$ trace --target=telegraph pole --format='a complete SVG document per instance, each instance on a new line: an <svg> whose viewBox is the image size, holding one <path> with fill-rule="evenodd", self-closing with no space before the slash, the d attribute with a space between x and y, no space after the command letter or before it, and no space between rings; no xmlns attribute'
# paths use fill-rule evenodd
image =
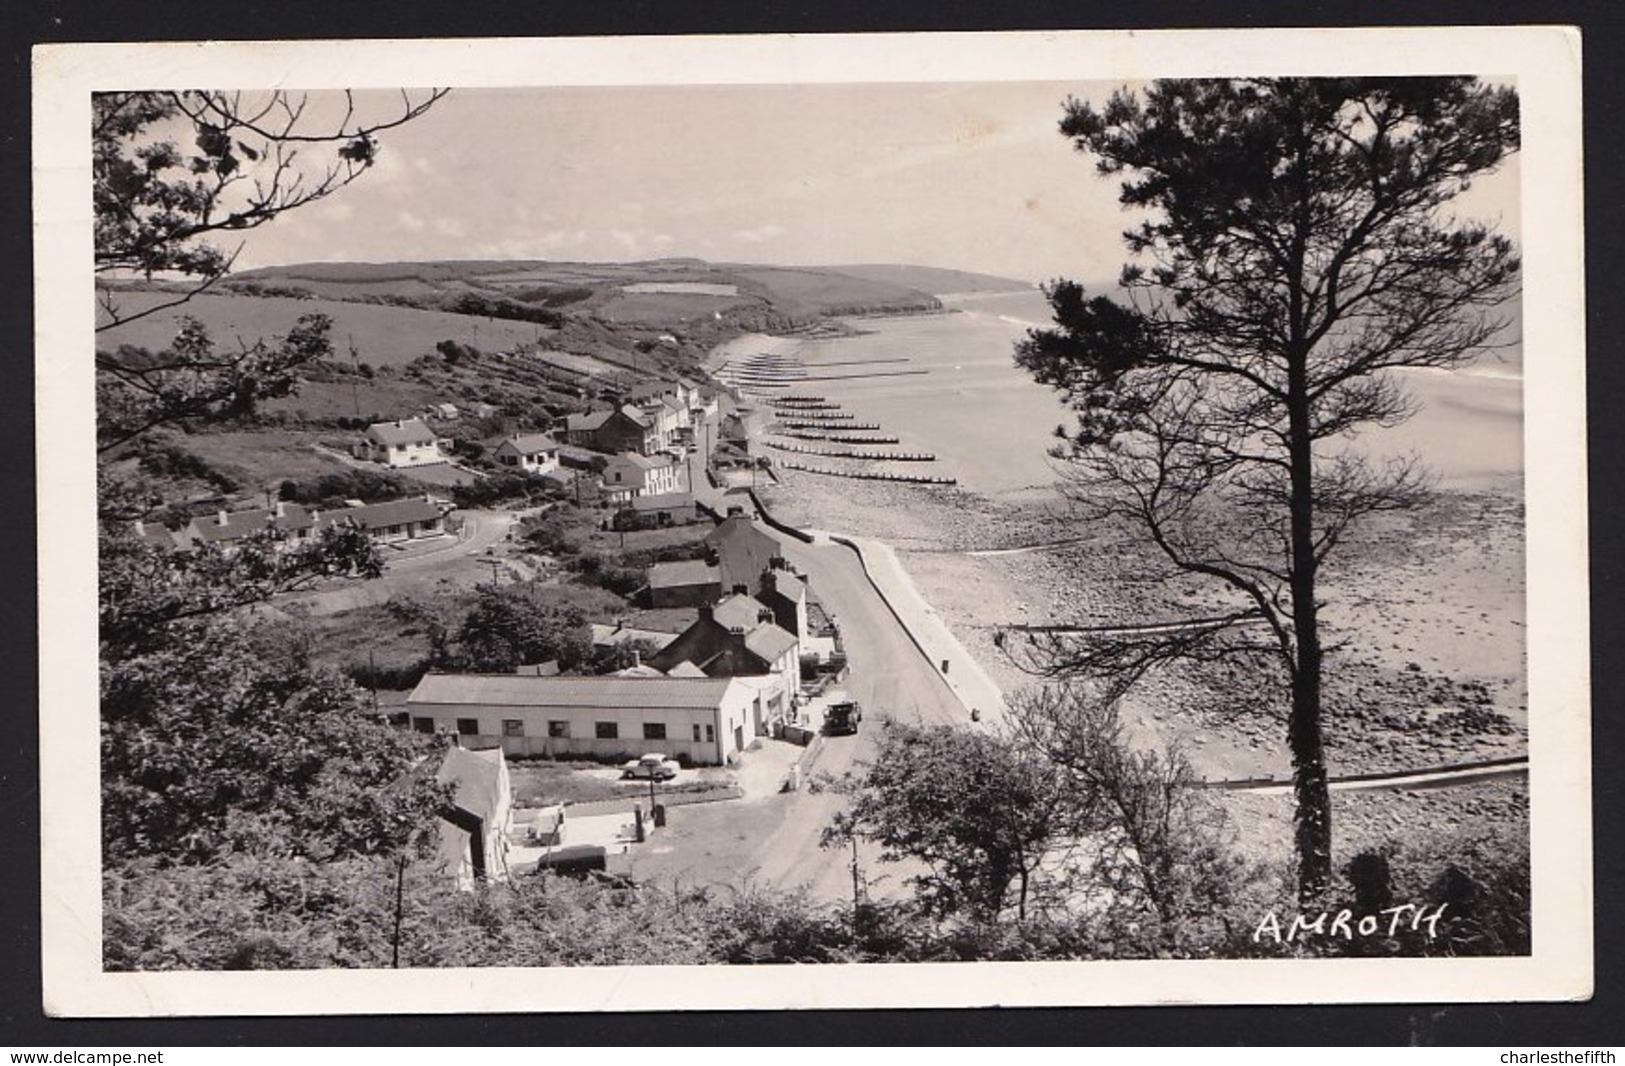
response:
<svg viewBox="0 0 1625 1066"><path fill-rule="evenodd" d="M354 372L352 379L352 395L355 418L359 421L361 417L361 410L359 400L359 371L358 350L354 341L353 332L349 336L349 351L352 361L352 368Z"/></svg>

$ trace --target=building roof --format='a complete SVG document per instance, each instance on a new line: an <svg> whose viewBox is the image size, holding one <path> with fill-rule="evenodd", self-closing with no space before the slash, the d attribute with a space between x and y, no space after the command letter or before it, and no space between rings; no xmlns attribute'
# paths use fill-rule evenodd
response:
<svg viewBox="0 0 1625 1066"><path fill-rule="evenodd" d="M663 647L677 637L676 633L600 623L593 623L591 627L591 643L597 647L612 647L635 641L645 641L657 648Z"/></svg>
<svg viewBox="0 0 1625 1066"><path fill-rule="evenodd" d="M665 465L669 465L669 457L661 456L646 456L632 452L623 452L615 455L610 458L607 465L612 466L618 463L632 466L644 471L652 470Z"/></svg>
<svg viewBox="0 0 1625 1066"><path fill-rule="evenodd" d="M754 589L762 574L781 553L778 541L745 516L730 516L703 538L716 551L724 584L730 588L739 585Z"/></svg>
<svg viewBox="0 0 1625 1066"><path fill-rule="evenodd" d="M749 516L735 515L725 519L703 539L721 551L735 545L747 545L778 554L779 546L775 538L764 532Z"/></svg>
<svg viewBox="0 0 1625 1066"><path fill-rule="evenodd" d="M730 630L743 630L745 647L752 653L770 664L775 662L789 650L799 644L797 638L774 621L772 610L758 600L746 595L733 594L723 598L711 609L714 621Z"/></svg>
<svg viewBox="0 0 1625 1066"><path fill-rule="evenodd" d="M657 563L649 568L647 575L648 584L652 588L671 588L720 583L720 568L703 560L686 560L682 561Z"/></svg>
<svg viewBox="0 0 1625 1066"><path fill-rule="evenodd" d="M132 527L132 534L139 540L154 547L165 549L172 549L177 547L178 543L174 535L166 528L160 524L151 524L136 520Z"/></svg>
<svg viewBox="0 0 1625 1066"><path fill-rule="evenodd" d="M667 673L669 677L697 678L707 676L699 667L687 660L683 660L671 668Z"/></svg>
<svg viewBox="0 0 1625 1066"><path fill-rule="evenodd" d="M761 591L757 597L765 602L774 595L778 595L793 603L806 595L806 585L799 577L785 569L773 569L763 575Z"/></svg>
<svg viewBox="0 0 1625 1066"><path fill-rule="evenodd" d="M531 454L547 451L557 451L560 445L551 435L543 433L513 435L501 443L496 450L501 451L507 449L515 450L521 454Z"/></svg>
<svg viewBox="0 0 1625 1066"><path fill-rule="evenodd" d="M710 609L702 608L698 620L669 644L649 656L649 663L670 673L683 661L691 662L710 676L747 675L772 671L783 656L800 645L798 639L773 621L771 609L745 594L725 597Z"/></svg>
<svg viewBox="0 0 1625 1066"><path fill-rule="evenodd" d="M717 622L730 629L738 628L748 631L762 624L762 612L771 617L771 610L761 603L748 595L730 594L721 599L713 606L713 616Z"/></svg>
<svg viewBox="0 0 1625 1066"><path fill-rule="evenodd" d="M433 444L437 438L433 431L418 418L373 424L368 427L366 436L380 444L391 446L402 444Z"/></svg>
<svg viewBox="0 0 1625 1066"><path fill-rule="evenodd" d="M605 424L614 414L614 410L603 410L580 414L572 414L566 417L566 427L568 432L589 432L597 430Z"/></svg>
<svg viewBox="0 0 1625 1066"><path fill-rule="evenodd" d="M194 518L189 528L193 536L200 541L216 543L240 539L273 528L281 532L289 532L313 526L314 520L304 507L295 503L280 504L280 515L271 509L259 508L226 513L222 516Z"/></svg>
<svg viewBox="0 0 1625 1066"><path fill-rule="evenodd" d="M791 650L800 646L796 636L781 628L774 623L763 623L745 634L745 644L747 649L770 664L775 663Z"/></svg>
<svg viewBox="0 0 1625 1066"><path fill-rule="evenodd" d="M354 522L364 529L375 529L436 519L441 516L440 508L422 498L410 498L325 512L320 515L316 525L323 528L349 520Z"/></svg>
<svg viewBox="0 0 1625 1066"><path fill-rule="evenodd" d="M496 813L501 799L504 756L500 747L476 751L458 747L448 749L436 775L436 781L453 785L452 801L454 805L484 820L491 820Z"/></svg>
<svg viewBox="0 0 1625 1066"><path fill-rule="evenodd" d="M636 496L630 501L629 508L637 512L647 512L692 507L694 503L693 494L686 492Z"/></svg>
<svg viewBox="0 0 1625 1066"><path fill-rule="evenodd" d="M409 696L408 704L440 704L550 708L613 709L701 709L719 706L729 688L731 678L624 678L611 676L565 677L538 677L514 675L427 674Z"/></svg>

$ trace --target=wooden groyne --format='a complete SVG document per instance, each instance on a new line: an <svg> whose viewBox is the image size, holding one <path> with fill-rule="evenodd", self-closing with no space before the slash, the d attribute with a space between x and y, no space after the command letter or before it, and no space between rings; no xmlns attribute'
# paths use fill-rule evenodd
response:
<svg viewBox="0 0 1625 1066"><path fill-rule="evenodd" d="M769 441L765 441L768 446L782 451L823 457L901 462L926 462L935 461L936 457L931 453L889 452L866 452L813 447Z"/></svg>
<svg viewBox="0 0 1625 1066"><path fill-rule="evenodd" d="M813 430L836 429L862 431L877 431L881 429L880 424L868 423L844 422L836 423L825 421L807 421L796 419L785 419L781 421L784 428L794 430Z"/></svg>
<svg viewBox="0 0 1625 1066"><path fill-rule="evenodd" d="M859 360L843 360L822 362L811 364L811 368L816 370L825 367L848 366L862 366L886 364L906 363L911 361L911 357L888 357L882 358Z"/></svg>
<svg viewBox="0 0 1625 1066"><path fill-rule="evenodd" d="M881 371L870 373L831 374L803 374L799 380L808 381L838 381L903 376L927 375L932 372L926 369L911 369L907 370Z"/></svg>
<svg viewBox="0 0 1625 1066"><path fill-rule="evenodd" d="M900 438L888 435L864 434L855 434L851 435L812 431L794 431L784 430L776 435L788 438L802 440L827 441L833 443L841 443L861 445L893 445L901 443Z"/></svg>
<svg viewBox="0 0 1625 1066"><path fill-rule="evenodd" d="M849 421L855 418L854 414L842 411L837 408L828 410L798 408L791 411L787 411L785 416L808 420L825 421Z"/></svg>
<svg viewBox="0 0 1625 1066"><path fill-rule="evenodd" d="M904 474L887 471L859 471L841 470L804 464L791 460L781 460L777 465L783 469L851 479L893 482L911 484L949 486L957 484L955 478L926 475L916 475Z"/></svg>

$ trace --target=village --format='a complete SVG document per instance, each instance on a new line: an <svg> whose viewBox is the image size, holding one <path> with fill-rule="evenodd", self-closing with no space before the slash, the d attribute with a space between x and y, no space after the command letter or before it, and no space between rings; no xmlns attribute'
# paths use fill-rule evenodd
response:
<svg viewBox="0 0 1625 1066"><path fill-rule="evenodd" d="M806 411L812 401L789 398L786 380L739 382L740 370L724 367L715 384L684 377L646 381L592 411L566 415L546 430L511 433L485 447L483 469L459 455L445 428L490 413L443 403L366 427L344 453L325 451L356 469L386 471L422 491L395 499L324 508L291 500L227 499L173 531L151 522L135 523L135 536L161 550L209 545L227 554L251 540L290 552L339 525L363 532L385 558L381 587L405 571L444 572L459 557L490 566L484 581L527 573L513 536L522 513L579 507L627 547L644 537L689 529L696 557L650 564L621 612L589 622L592 648L630 663L604 674L562 669L557 661L522 662L511 673L429 671L407 691L373 691L373 705L391 725L438 738L443 750L416 768L449 788L452 800L434 829L440 869L464 889L544 871L626 878L642 846L666 829L669 807L716 804L800 791L828 737L857 732L863 705L851 696L843 634L810 579L792 564L751 486L772 469L756 452L769 419ZM456 507L445 487L520 474L544 504L512 513ZM539 764L567 767L585 788L515 788ZM810 830L785 860L792 867L820 857ZM347 596L359 581L343 576L327 582L330 595Z"/></svg>

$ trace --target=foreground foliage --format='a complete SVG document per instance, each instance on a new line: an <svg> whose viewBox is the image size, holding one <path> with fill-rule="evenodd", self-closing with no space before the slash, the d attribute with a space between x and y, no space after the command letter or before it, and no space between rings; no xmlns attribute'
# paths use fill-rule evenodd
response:
<svg viewBox="0 0 1625 1066"><path fill-rule="evenodd" d="M1520 262L1510 239L1450 213L1450 202L1519 148L1516 92L1463 78L1169 80L1113 95L1103 108L1070 99L1060 129L1106 178L1119 179L1122 205L1137 211L1117 296L1088 296L1078 283L1058 280L1048 288L1056 326L1031 332L1016 346L1016 363L1062 393L1078 418L1057 453L1070 460L1077 500L1088 518L1131 522L1181 578L1208 581L1227 604L1218 617L1167 619L1156 629L1055 641L1031 657L1030 668L1049 677L1091 677L1123 688L1160 663L1229 661L1269 674L1291 699L1286 737L1294 770L1300 890L1307 900L1326 886L1332 874L1332 829L1324 748L1322 572L1351 528L1374 513L1411 507L1424 498L1426 479L1417 462L1371 465L1345 438L1365 428L1395 425L1412 411L1396 368L1454 368L1474 359L1505 325L1498 311L1516 290Z"/></svg>
<svg viewBox="0 0 1625 1066"><path fill-rule="evenodd" d="M1107 959L1522 954L1530 951L1527 854L1512 832L1493 830L1463 839L1430 834L1410 846L1385 845L1394 898L1427 906L1449 904L1432 937L1402 925L1398 935L1348 939L1335 934L1296 937L1289 944L1254 934L1264 914L1275 913L1285 926L1298 913L1372 913L1344 863L1315 911L1298 911L1293 872L1283 865L1262 872L1193 935L1173 935L1135 908L1091 907L993 919L945 918L916 900L864 902L858 909L760 889L679 889L654 885L631 888L543 875L462 893L427 862L376 856L317 862L244 850L201 864L165 866L150 858L109 865L104 874L104 966L111 970L390 968L398 940L401 967L434 967L1026 961ZM402 891L397 928L397 877Z"/></svg>
<svg viewBox="0 0 1625 1066"><path fill-rule="evenodd" d="M338 673L317 667L295 639L216 620L170 626L163 641L102 664L102 817L104 857L110 864L145 856L161 863L207 863L249 848L263 854L323 861L398 850L415 830L434 818L443 793L430 778L408 774L425 753L423 737L387 728L371 718L362 691Z"/></svg>

